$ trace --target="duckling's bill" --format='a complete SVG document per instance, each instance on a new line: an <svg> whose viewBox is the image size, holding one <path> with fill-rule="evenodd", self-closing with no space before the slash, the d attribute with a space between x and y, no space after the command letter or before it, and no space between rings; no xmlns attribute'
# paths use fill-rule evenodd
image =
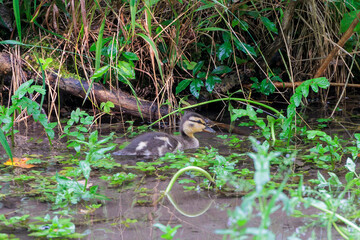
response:
<svg viewBox="0 0 360 240"><path fill-rule="evenodd" d="M211 133L215 133L216 131L211 128L212 127L207 126L202 130L205 132Z"/></svg>

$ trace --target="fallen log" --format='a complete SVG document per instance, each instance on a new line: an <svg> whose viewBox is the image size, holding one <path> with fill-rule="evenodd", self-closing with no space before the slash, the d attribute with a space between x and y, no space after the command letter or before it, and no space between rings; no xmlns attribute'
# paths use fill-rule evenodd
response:
<svg viewBox="0 0 360 240"><path fill-rule="evenodd" d="M94 82L91 90L98 103L110 101L115 105L115 111L117 111L150 120L151 121L156 120L170 112L167 106L162 106L158 107L157 104L150 101L138 98L138 99L131 95L120 90L109 90L100 84ZM90 85L86 81L73 78L66 78L60 77L58 83L59 89L70 94L81 98L85 98ZM5 75L11 73L12 69L11 64L11 60L9 54L0 51L0 75ZM53 73L47 75L47 83L51 84L55 84L58 77L59 76Z"/></svg>
<svg viewBox="0 0 360 240"><path fill-rule="evenodd" d="M131 95L127 93L120 90L110 90L106 89L103 85L97 83L93 83L91 90L97 102L105 102L110 101L116 106L113 108L117 111L150 120L151 121L156 120L170 112L167 106L162 106L158 108L157 104L150 101L138 98L138 99ZM81 98L85 98L88 90L89 86L88 82L73 78L60 78L58 85L61 90L66 92L70 94ZM52 74L48 77L49 83L56 83L57 76L56 74Z"/></svg>

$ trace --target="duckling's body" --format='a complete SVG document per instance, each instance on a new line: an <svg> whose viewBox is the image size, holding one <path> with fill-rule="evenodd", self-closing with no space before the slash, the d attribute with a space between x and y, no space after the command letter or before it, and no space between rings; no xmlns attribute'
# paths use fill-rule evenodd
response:
<svg viewBox="0 0 360 240"><path fill-rule="evenodd" d="M168 152L175 152L178 150L182 150L194 148L199 148L199 141L195 138L194 133L205 131L206 132L216 132L209 127L205 118L198 114L191 112L186 112L182 118L180 125L180 136L176 136L169 134L161 132L152 132L141 135L137 137L127 146L122 150L113 154L120 155L136 155L147 156L156 155L160 156L164 155Z"/></svg>

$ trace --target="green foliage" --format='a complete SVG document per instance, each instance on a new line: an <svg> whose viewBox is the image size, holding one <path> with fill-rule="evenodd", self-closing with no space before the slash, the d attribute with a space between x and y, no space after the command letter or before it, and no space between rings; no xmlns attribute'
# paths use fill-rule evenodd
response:
<svg viewBox="0 0 360 240"><path fill-rule="evenodd" d="M308 98L310 86L313 91L317 93L320 87L324 89L327 88L330 84L328 80L326 78L322 77L321 78L311 79L304 82L299 86L296 89L294 94L293 95L290 99L290 103L288 107L287 108L287 116L282 125L282 132L280 135L281 138L284 139L288 138L289 141L291 136L292 136L296 126L297 125L293 124L293 120L296 114L296 108L300 106L302 98L307 96Z"/></svg>
<svg viewBox="0 0 360 240"><path fill-rule="evenodd" d="M56 216L51 219L50 215L47 214L45 217L37 217L34 219L39 220L29 225L29 229L32 233L29 234L29 236L39 237L54 238L81 238L85 236L84 234L80 234L75 232L75 224L71 222L71 219L62 218L58 218L58 216Z"/></svg>
<svg viewBox="0 0 360 240"><path fill-rule="evenodd" d="M103 102L100 104L100 108L102 109L104 113L110 114L111 108L114 108L115 104L110 101L105 102L107 103Z"/></svg>
<svg viewBox="0 0 360 240"><path fill-rule="evenodd" d="M14 228L18 228L26 226L28 219L31 216L29 215L15 216L8 219L6 217L4 214L1 214L0 217L0 225L3 225L8 227L10 226ZM0 238L1 240L1 236Z"/></svg>
<svg viewBox="0 0 360 240"><path fill-rule="evenodd" d="M230 72L232 69L227 66L220 66L215 68L212 72L208 74L205 72L200 71L204 64L204 61L200 61L194 67L191 65L187 65L188 70L192 70L194 78L187 79L183 80L177 85L176 90L176 94L177 94L184 90L190 85L190 88L189 86L190 91L194 97L199 98L201 88L205 86L206 90L210 93L212 92L214 88L216 83L221 83L221 78L217 76L226 73Z"/></svg>
<svg viewBox="0 0 360 240"><path fill-rule="evenodd" d="M2 129L0 127L0 142L4 149L6 153L9 157L11 160L12 161L13 161L13 157L11 149L8 143L4 133ZM1 115L0 117L1 119Z"/></svg>
<svg viewBox="0 0 360 240"><path fill-rule="evenodd" d="M352 22L353 22L356 17L357 19L357 15L360 11L360 10L355 10L357 11L352 11L348 13L344 14L344 15L341 21L340 26L340 32L342 33L346 32L346 31L350 26ZM360 32L360 24L357 24L353 31L356 32Z"/></svg>
<svg viewBox="0 0 360 240"><path fill-rule="evenodd" d="M255 239L275 239L275 234L271 232L269 228L271 224L270 214L276 211L282 206L284 211L288 214L291 214L295 206L289 198L283 192L288 177L286 175L279 188L275 189L273 185L267 185L270 180L270 162L279 156L279 153L275 152L269 152L269 145L266 141L262 144L258 143L255 138L250 138L254 149L258 152L254 153L247 153L253 159L255 168L254 180L256 185L256 190L248 194L243 198L240 206L236 206L234 210L228 210L229 220L229 229L216 230L217 235L218 234L224 235L224 238L237 239L244 239L248 238ZM254 226L253 222L251 227L247 226L247 224L251 223L253 218L258 216L262 217L259 226Z"/></svg>
<svg viewBox="0 0 360 240"><path fill-rule="evenodd" d="M36 93L45 94L45 91L42 86L37 85L33 85L34 80L29 80L21 85L16 91L14 95L11 97L12 101L12 105L7 108L4 106L0 106L0 124L2 131L7 134L11 131L13 135L14 115L16 111L20 112L26 109L27 113L32 116L35 121L39 121L43 126L48 137L50 142L54 137L54 133L53 129L58 123L48 123L47 116L41 112L40 105L36 102L31 100L31 99L25 96L28 94L32 94ZM0 142L5 145L4 139Z"/></svg>
<svg viewBox="0 0 360 240"><path fill-rule="evenodd" d="M125 182L128 182L134 180L137 176L137 175L132 173L128 173L120 172L121 173L117 173L111 176L101 176L100 179L107 181L109 181L111 185L121 185Z"/></svg>
<svg viewBox="0 0 360 240"><path fill-rule="evenodd" d="M108 200L108 198L102 195L96 193L98 189L98 186L91 186L88 191L87 188L88 181L90 176L91 168L89 163L85 161L80 161L79 166L77 170L78 176L76 177L80 177L80 173L85 179L85 183L81 184L80 182L75 180L69 179L58 174L56 174L56 180L58 184L55 191L56 195L55 202L55 207L64 207L70 204L76 204L83 200L88 201L92 199Z"/></svg>
<svg viewBox="0 0 360 240"><path fill-rule="evenodd" d="M344 151L342 146L339 141L338 137L336 136L333 138L322 131L311 130L307 130L307 138L311 140L317 138L315 137L319 137L319 140L326 143L328 145L324 146L319 142L317 140L316 146L311 149L310 148L310 152L314 152L317 159L326 162L330 162L332 165L332 170L336 169L335 168L335 164L336 162L340 162L342 157L343 151Z"/></svg>
<svg viewBox="0 0 360 240"><path fill-rule="evenodd" d="M178 225L174 227L173 228L169 225L166 226L160 223L155 223L153 226L158 228L165 234L161 235L162 240L163 239L167 239L169 240L173 239L177 231L183 225Z"/></svg>
<svg viewBox="0 0 360 240"><path fill-rule="evenodd" d="M272 82L276 81L281 82L283 82L281 78L272 74L269 74L270 81L267 78L262 80L260 84L259 80L255 77L251 77L250 79L254 82L251 87L252 88L261 93L267 95L273 94L275 92L275 88Z"/></svg>

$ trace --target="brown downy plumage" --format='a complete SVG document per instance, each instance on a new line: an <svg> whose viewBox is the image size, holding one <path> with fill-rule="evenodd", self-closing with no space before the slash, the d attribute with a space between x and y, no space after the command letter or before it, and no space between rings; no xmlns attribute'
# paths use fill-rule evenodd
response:
<svg viewBox="0 0 360 240"><path fill-rule="evenodd" d="M164 155L168 152L175 152L178 150L182 150L194 148L199 148L199 141L195 138L194 134L198 132L215 132L208 124L209 120L200 115L196 113L190 112L186 112L181 120L180 127L180 136L176 136L169 134L161 132L154 132L146 133L137 137L127 146L123 150L113 153L116 155L129 155L150 156L154 155L160 156Z"/></svg>

